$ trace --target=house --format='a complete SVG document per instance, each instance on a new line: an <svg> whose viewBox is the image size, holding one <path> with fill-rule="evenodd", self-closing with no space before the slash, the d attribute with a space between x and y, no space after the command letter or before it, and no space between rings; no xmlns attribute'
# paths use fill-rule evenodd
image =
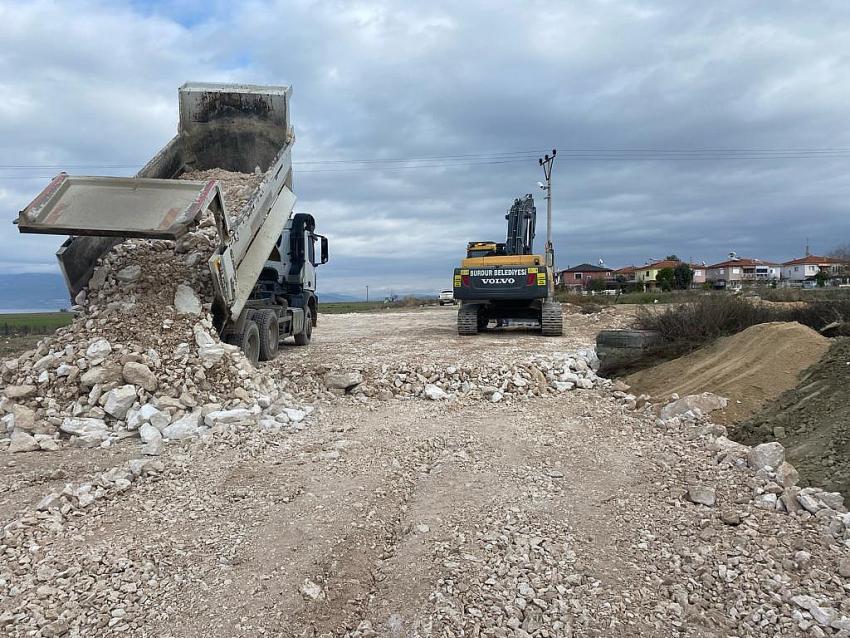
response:
<svg viewBox="0 0 850 638"><path fill-rule="evenodd" d="M832 280L846 275L848 264L836 259L832 258L814 255L807 255L807 256L789 261L782 264L782 278L792 282L800 282L814 279L821 270L825 271Z"/></svg>
<svg viewBox="0 0 850 638"><path fill-rule="evenodd" d="M556 282L559 285L569 290L581 290L589 288L592 281L597 280L605 280L609 279L613 270L606 267L593 265L588 263L584 263L577 266L562 270L557 273Z"/></svg>
<svg viewBox="0 0 850 638"><path fill-rule="evenodd" d="M634 283L636 279L636 268L633 266L626 266L619 269L614 270L611 275L615 281L622 283Z"/></svg>
<svg viewBox="0 0 850 638"><path fill-rule="evenodd" d="M689 266L693 272L692 286L696 287L701 286L706 282L706 268L705 264L696 264L690 263Z"/></svg>
<svg viewBox="0 0 850 638"><path fill-rule="evenodd" d="M674 268L683 262L675 260L666 259L648 263L644 265L635 268L635 281L642 284L648 288L654 288L656 285L656 277L659 271L665 268Z"/></svg>
<svg viewBox="0 0 850 638"><path fill-rule="evenodd" d="M733 257L722 262L706 266L706 281L713 282L725 282L726 284L756 282L767 282L780 280L781 268L779 264L751 258Z"/></svg>

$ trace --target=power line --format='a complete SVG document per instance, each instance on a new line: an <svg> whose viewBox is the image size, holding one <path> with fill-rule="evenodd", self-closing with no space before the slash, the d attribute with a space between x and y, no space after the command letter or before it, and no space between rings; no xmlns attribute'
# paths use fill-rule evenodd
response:
<svg viewBox="0 0 850 638"><path fill-rule="evenodd" d="M622 162L645 161L740 161L775 160L850 159L850 148L767 148L724 148L674 149L652 148L629 149L623 148L574 148L562 150L560 156L566 161L609 161ZM438 155L418 157L321 159L293 162L294 166L317 166L321 167L300 169L299 173L370 171L390 171L506 164L528 161L538 155L539 151L511 151L473 154ZM88 164L0 165L0 170L76 169L110 169L137 168L142 164L92 163ZM54 177L43 175L1 175L0 179L40 179Z"/></svg>

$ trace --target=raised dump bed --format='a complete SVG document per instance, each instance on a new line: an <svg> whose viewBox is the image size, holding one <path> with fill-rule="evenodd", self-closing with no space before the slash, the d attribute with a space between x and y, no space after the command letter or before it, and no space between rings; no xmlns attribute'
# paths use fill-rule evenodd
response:
<svg viewBox="0 0 850 638"><path fill-rule="evenodd" d="M295 138L289 120L290 87L200 83L187 83L179 88L179 132L133 178L57 176L20 214L17 221L20 232L74 235L64 243L57 254L72 298L87 286L98 260L124 237L176 239L188 231L207 209L214 214L219 243L209 263L216 295L213 311L221 335L244 348L251 359L268 358L277 352L277 337L295 335L297 343L307 343L317 315L315 267L327 260L327 241L315 232L313 216L293 213L291 150ZM263 175L238 210L226 211L217 180L197 181L177 179L182 175L211 169ZM258 325L268 332L259 338Z"/></svg>

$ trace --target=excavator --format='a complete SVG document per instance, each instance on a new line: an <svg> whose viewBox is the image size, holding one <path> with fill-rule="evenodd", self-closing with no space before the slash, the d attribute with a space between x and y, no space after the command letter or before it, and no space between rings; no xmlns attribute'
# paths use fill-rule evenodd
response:
<svg viewBox="0 0 850 638"><path fill-rule="evenodd" d="M517 198L506 215L507 233L505 242L480 241L468 243L466 257L454 271L453 284L454 299L461 301L457 319L458 335L474 335L487 329L493 320L500 327L511 320L534 320L544 336L560 336L563 332L562 305L554 301L553 254L551 241L547 241L546 255L533 254L533 245L535 236L536 210L532 194L528 194L521 198Z"/></svg>

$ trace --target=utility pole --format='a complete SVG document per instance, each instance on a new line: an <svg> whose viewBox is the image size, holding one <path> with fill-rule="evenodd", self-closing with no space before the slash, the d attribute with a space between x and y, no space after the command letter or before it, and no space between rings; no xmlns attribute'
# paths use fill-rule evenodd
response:
<svg viewBox="0 0 850 638"><path fill-rule="evenodd" d="M369 285L366 285L366 301L368 304L369 298Z"/></svg>
<svg viewBox="0 0 850 638"><path fill-rule="evenodd" d="M556 155L557 150L553 148L551 156L547 154L538 160L539 164L543 169L546 182L543 187L546 192L545 198L547 202L547 237L545 249L546 266L550 269L551 275L549 279L549 297L551 298L554 293L554 279L555 275L554 258L554 251L552 239L552 183L551 179L553 163Z"/></svg>

